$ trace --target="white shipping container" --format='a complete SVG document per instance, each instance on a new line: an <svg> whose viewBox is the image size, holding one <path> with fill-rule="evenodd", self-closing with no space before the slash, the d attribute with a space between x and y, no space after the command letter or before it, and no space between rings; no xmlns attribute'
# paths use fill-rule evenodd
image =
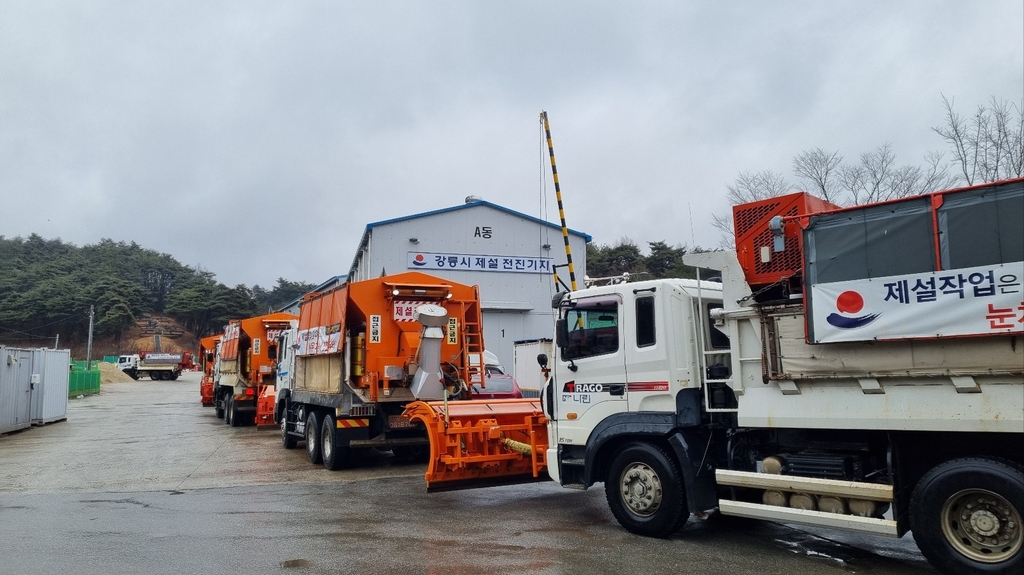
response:
<svg viewBox="0 0 1024 575"><path fill-rule="evenodd" d="M4 347L0 347L0 433L5 433L22 429L31 425L31 373L32 355L29 350Z"/></svg>
<svg viewBox="0 0 1024 575"><path fill-rule="evenodd" d="M68 403L69 383L70 350L33 349L32 374L33 391L32 396L32 424L37 425L66 420Z"/></svg>

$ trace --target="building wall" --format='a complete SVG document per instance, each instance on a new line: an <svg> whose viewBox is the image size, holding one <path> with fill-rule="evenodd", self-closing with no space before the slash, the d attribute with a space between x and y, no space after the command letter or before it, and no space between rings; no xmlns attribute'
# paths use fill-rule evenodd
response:
<svg viewBox="0 0 1024 575"><path fill-rule="evenodd" d="M500 257L498 268L504 268L504 258L520 259L524 268L548 258L552 265L561 265L566 261L561 229L485 205L476 205L446 212L427 214L420 217L372 225L366 245L355 261L353 281L377 277L384 271L390 274L414 269L470 285L479 285L483 307L484 336L487 349L496 354L504 366L511 372L515 341L552 337L554 315L550 303L555 290L551 270L541 273L432 268L435 255L453 256L469 257L474 265L477 257ZM585 272L586 241L583 236L570 233L570 242L579 285ZM419 267L410 262L417 255L423 255L427 266ZM560 276L568 286L568 268L558 268Z"/></svg>

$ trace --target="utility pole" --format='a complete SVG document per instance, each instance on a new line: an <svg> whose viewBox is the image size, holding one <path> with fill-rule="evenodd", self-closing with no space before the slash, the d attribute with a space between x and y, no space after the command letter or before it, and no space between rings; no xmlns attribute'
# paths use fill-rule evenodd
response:
<svg viewBox="0 0 1024 575"><path fill-rule="evenodd" d="M59 333L58 333L55 338L54 350L56 350L58 348L59 344Z"/></svg>
<svg viewBox="0 0 1024 575"><path fill-rule="evenodd" d="M93 331L94 309L91 304L89 315L89 327L87 349L87 370L91 370L91 355L92 351Z"/></svg>

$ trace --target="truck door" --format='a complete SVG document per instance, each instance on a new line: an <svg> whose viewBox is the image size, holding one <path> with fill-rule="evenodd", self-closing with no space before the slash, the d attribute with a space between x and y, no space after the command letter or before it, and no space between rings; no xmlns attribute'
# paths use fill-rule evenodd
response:
<svg viewBox="0 0 1024 575"><path fill-rule="evenodd" d="M590 432L599 420L626 409L625 352L622 345L623 337L621 321L622 299L617 293L578 299L562 310L559 323L562 334L557 352L555 387L552 391L557 443L584 445Z"/></svg>
<svg viewBox="0 0 1024 575"><path fill-rule="evenodd" d="M624 311L622 325L625 336L623 346L626 356L626 384L630 411L674 411L674 400L670 393L670 377L667 354L668 342L666 338L662 295L656 286L625 294Z"/></svg>

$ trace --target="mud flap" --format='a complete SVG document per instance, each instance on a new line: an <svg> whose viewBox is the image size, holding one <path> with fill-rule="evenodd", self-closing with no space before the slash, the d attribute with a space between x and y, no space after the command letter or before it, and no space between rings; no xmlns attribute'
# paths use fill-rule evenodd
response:
<svg viewBox="0 0 1024 575"><path fill-rule="evenodd" d="M698 513L718 507L718 500L713 468L708 462L702 462L709 438L704 437L694 432L678 431L667 438L679 462L684 483L688 506L692 513Z"/></svg>

